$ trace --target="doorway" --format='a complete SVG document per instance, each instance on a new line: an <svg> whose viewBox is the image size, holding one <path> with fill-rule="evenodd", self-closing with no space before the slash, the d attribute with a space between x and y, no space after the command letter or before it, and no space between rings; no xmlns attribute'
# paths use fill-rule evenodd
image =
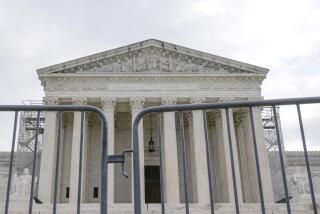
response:
<svg viewBox="0 0 320 214"><path fill-rule="evenodd" d="M145 203L161 203L160 183L160 167L158 166L145 166Z"/></svg>

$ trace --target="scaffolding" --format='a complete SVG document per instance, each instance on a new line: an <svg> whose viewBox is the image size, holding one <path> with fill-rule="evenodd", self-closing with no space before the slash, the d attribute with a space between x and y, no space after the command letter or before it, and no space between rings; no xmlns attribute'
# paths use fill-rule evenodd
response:
<svg viewBox="0 0 320 214"><path fill-rule="evenodd" d="M262 112L262 118L264 133L266 146L268 151L278 151L278 147L276 135L276 129L273 111L272 107L263 107ZM277 117L279 123L279 127L281 142L282 140L282 134L280 121L279 110L280 110L279 107L276 107Z"/></svg>
<svg viewBox="0 0 320 214"><path fill-rule="evenodd" d="M271 173L271 175L273 186L274 197L276 202L281 203L285 203L285 196L284 189L282 181L282 175L280 165L279 152L279 148L277 140L276 131L276 127L274 118L273 107L264 107L262 110L262 117L264 132L266 148L267 148ZM284 144L281 125L280 114L280 108L276 106L276 116L278 121L278 125L280 137L280 145L284 154L285 154ZM284 155L284 164L286 173L288 173L286 155ZM289 197L291 197L291 188L289 185Z"/></svg>
<svg viewBox="0 0 320 214"><path fill-rule="evenodd" d="M37 117L37 112L26 111L20 112L19 119L19 131L17 147L16 165L16 169L19 174L23 172L24 168L27 168L32 171L33 153L35 150L36 127ZM41 153L43 136L45 119L44 112L40 112L39 129L38 141L37 150L37 159ZM24 105L43 105L43 101L26 100L21 103Z"/></svg>

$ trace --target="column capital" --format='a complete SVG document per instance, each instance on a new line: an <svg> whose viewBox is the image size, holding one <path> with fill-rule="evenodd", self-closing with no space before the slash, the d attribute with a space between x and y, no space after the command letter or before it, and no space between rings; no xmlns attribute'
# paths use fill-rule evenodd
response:
<svg viewBox="0 0 320 214"><path fill-rule="evenodd" d="M204 97L191 97L190 99L190 103L193 104L200 104L205 102L206 100L206 98Z"/></svg>
<svg viewBox="0 0 320 214"><path fill-rule="evenodd" d="M45 104L50 105L58 105L59 103L59 97L55 96L45 96L47 97L43 97L43 102L44 100Z"/></svg>
<svg viewBox="0 0 320 214"><path fill-rule="evenodd" d="M175 97L162 97L161 100L161 104L164 105L172 105L176 104L177 100L177 98Z"/></svg>
<svg viewBox="0 0 320 214"><path fill-rule="evenodd" d="M87 98L85 97L72 97L72 103L75 105L83 105L87 104Z"/></svg>
<svg viewBox="0 0 320 214"><path fill-rule="evenodd" d="M241 109L237 111L236 111L234 115L234 124L237 126L241 124L245 121L248 114L248 109Z"/></svg>
<svg viewBox="0 0 320 214"><path fill-rule="evenodd" d="M145 98L143 97L131 97L130 100L130 105L131 111L138 111L142 110L144 106Z"/></svg>
<svg viewBox="0 0 320 214"><path fill-rule="evenodd" d="M216 124L216 119L217 121L220 117L220 111L214 110L216 111L212 111L208 112L207 117L208 125L210 125L215 126Z"/></svg>
<svg viewBox="0 0 320 214"><path fill-rule="evenodd" d="M114 111L115 109L116 102L116 98L114 97L101 97L101 100L103 111Z"/></svg>

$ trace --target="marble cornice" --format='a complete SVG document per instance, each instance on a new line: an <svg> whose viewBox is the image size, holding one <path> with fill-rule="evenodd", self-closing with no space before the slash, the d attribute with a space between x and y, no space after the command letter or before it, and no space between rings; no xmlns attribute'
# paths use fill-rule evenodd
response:
<svg viewBox="0 0 320 214"><path fill-rule="evenodd" d="M198 73L189 72L179 73L181 72L159 73L145 73L141 72L131 73L113 73L97 72L95 73L56 73L44 74L38 77L41 80L45 78L68 78L72 77L77 78L83 78L87 77L96 78L105 78L110 79L117 78L115 79L126 78L157 78L161 77L170 78L186 78L190 77L194 79L211 78L251 78L258 79L262 81L266 78L265 74L240 73L218 73L196 72Z"/></svg>

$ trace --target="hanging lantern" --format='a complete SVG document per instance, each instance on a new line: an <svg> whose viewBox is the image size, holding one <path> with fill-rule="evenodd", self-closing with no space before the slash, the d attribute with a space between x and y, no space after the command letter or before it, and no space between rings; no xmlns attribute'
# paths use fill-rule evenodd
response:
<svg viewBox="0 0 320 214"><path fill-rule="evenodd" d="M149 117L150 125L150 139L148 143L149 147L149 152L154 152L155 150L155 145L154 145L155 143L152 138L152 122L151 118L152 120L151 116L151 112Z"/></svg>

